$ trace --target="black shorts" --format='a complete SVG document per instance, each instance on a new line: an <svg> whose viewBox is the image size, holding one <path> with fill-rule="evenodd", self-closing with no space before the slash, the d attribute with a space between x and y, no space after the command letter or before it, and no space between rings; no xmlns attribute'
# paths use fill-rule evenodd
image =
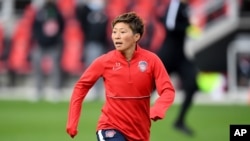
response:
<svg viewBox="0 0 250 141"><path fill-rule="evenodd" d="M124 135L119 131L115 129L106 129L102 130L98 130L96 133L98 141L127 141Z"/></svg>

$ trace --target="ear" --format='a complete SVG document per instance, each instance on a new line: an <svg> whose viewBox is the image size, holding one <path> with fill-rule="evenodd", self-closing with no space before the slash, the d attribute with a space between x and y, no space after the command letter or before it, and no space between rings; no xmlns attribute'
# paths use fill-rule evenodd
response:
<svg viewBox="0 0 250 141"><path fill-rule="evenodd" d="M139 33L137 33L134 35L134 39L137 43L141 37Z"/></svg>

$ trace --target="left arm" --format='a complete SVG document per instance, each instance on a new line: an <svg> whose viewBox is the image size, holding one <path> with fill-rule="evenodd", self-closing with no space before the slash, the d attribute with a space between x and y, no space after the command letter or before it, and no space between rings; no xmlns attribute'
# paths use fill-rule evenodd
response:
<svg viewBox="0 0 250 141"><path fill-rule="evenodd" d="M160 97L158 98L151 109L150 114L150 118L155 121L159 119L163 119L165 116L166 111L167 111L172 104L173 104L175 95L175 91L169 76L163 64L159 58L157 57L156 56L154 67L154 75L156 87L156 89Z"/></svg>

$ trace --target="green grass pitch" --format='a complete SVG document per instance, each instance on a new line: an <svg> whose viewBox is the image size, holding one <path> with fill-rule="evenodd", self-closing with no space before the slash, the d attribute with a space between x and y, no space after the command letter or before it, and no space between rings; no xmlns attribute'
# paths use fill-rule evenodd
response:
<svg viewBox="0 0 250 141"><path fill-rule="evenodd" d="M41 102L34 103L23 101L0 101L0 140L3 141L71 141L72 139L67 135L65 131L68 107L68 102L55 103ZM165 119L152 124L151 135L151 141L229 141L229 124L250 124L250 107L247 105L212 105L194 105L189 113L187 123L192 127L195 132L195 137L189 137L178 132L171 127L178 111L179 105L175 104L169 109ZM74 141L96 141L95 130L96 124L102 104L101 102L85 102L83 105L83 110L79 125L79 133L74 139Z"/></svg>

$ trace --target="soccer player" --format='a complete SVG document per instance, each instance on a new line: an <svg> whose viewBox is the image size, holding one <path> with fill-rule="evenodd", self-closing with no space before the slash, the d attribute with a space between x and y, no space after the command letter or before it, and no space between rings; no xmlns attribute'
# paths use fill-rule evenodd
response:
<svg viewBox="0 0 250 141"><path fill-rule="evenodd" d="M78 132L77 128L82 107L82 103L86 95L90 89L99 78L102 77L104 82L106 101L102 108L102 112L97 125L96 133L98 141L149 141L150 135L151 120L156 121L164 118L167 111L174 101L175 91L168 74L163 64L156 54L142 48L138 43L142 36L144 31L144 24L142 19L134 12L129 12L120 15L112 21L112 39L115 49L95 59L91 65L87 68L75 85L71 98L69 107L68 118L66 129L68 134L73 138ZM150 99L152 91L156 89L159 96L152 107L150 105Z"/></svg>

